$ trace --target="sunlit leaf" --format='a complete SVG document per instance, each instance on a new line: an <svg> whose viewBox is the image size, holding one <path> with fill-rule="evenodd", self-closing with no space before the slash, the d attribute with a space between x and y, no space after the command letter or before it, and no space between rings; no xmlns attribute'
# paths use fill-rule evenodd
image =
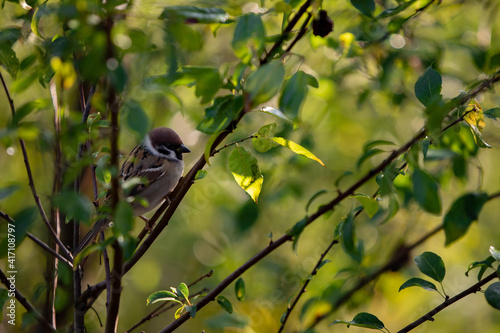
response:
<svg viewBox="0 0 500 333"><path fill-rule="evenodd" d="M362 204L364 209L368 216L368 217L372 218L377 212L379 210L379 206L378 201L366 195L355 195L354 197Z"/></svg>
<svg viewBox="0 0 500 333"><path fill-rule="evenodd" d="M271 139L278 144L289 149L293 152L300 155L304 156L308 158L316 161L323 166L325 166L323 162L312 153L305 148L298 144L290 140L285 139L281 137L275 137Z"/></svg>
<svg viewBox="0 0 500 333"><path fill-rule="evenodd" d="M476 193L469 193L462 196L454 202L444 217L443 225L446 238L445 245L449 245L462 237L467 231L472 223L477 220L479 214L483 206L487 201L489 197L487 193L481 192Z"/></svg>
<svg viewBox="0 0 500 333"><path fill-rule="evenodd" d="M434 291L438 292L437 288L436 287L432 282L419 278L411 278L400 286L399 291L401 291L405 289L410 287L417 286L429 291Z"/></svg>
<svg viewBox="0 0 500 333"><path fill-rule="evenodd" d="M231 153L229 157L229 167L238 185L246 191L255 202L257 202L262 188L263 180L263 176L258 166L257 160L246 148L237 146Z"/></svg>
<svg viewBox="0 0 500 333"><path fill-rule="evenodd" d="M209 8L189 6L170 6L165 8L160 16L160 19L164 19L176 21L180 21L186 24L201 23L224 23L229 19L228 15L224 9L218 8L213 7Z"/></svg>
<svg viewBox="0 0 500 333"><path fill-rule="evenodd" d="M245 287L245 283L243 279L241 277L236 281L235 286L235 293L236 297L239 301L243 301L245 298L246 291Z"/></svg>
<svg viewBox="0 0 500 333"><path fill-rule="evenodd" d="M189 297L189 290L186 284L181 282L177 288L177 289L180 293L184 299L184 300L188 301Z"/></svg>
<svg viewBox="0 0 500 333"><path fill-rule="evenodd" d="M256 135L256 137L252 139L252 143L255 149L260 152L265 152L279 145L272 140L274 133L276 129L276 123L271 123L261 127Z"/></svg>
<svg viewBox="0 0 500 333"><path fill-rule="evenodd" d="M147 305L155 303L161 301L173 301L182 304L182 302L181 302L176 294L170 291L164 291L159 291L155 292L149 296L148 295L147 301Z"/></svg>
<svg viewBox="0 0 500 333"><path fill-rule="evenodd" d="M445 276L446 272L445 266L443 260L439 256L432 252L425 252L420 255L414 258L414 260L417 266L422 273L439 282L442 282Z"/></svg>
<svg viewBox="0 0 500 333"><path fill-rule="evenodd" d="M266 113L268 113L285 120L290 121L290 120L281 110L267 106L263 106L259 111Z"/></svg>
<svg viewBox="0 0 500 333"><path fill-rule="evenodd" d="M200 180L206 177L208 173L206 170L198 170L197 172L194 180L197 181L195 180Z"/></svg>
<svg viewBox="0 0 500 333"><path fill-rule="evenodd" d="M489 252L490 252L492 257L497 261L500 261L500 251L499 251L492 246L489 247Z"/></svg>

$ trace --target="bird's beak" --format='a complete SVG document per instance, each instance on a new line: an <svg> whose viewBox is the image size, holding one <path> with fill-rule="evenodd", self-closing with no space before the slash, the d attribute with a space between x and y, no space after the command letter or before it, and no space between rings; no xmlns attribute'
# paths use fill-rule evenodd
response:
<svg viewBox="0 0 500 333"><path fill-rule="evenodd" d="M182 143L178 149L179 152L184 153L189 153L191 152L189 148L188 148L183 144Z"/></svg>

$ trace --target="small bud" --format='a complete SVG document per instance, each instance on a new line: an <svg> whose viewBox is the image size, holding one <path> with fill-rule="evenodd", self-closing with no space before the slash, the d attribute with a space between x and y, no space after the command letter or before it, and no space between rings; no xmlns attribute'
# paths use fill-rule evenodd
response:
<svg viewBox="0 0 500 333"><path fill-rule="evenodd" d="M313 21L312 23L313 33L315 36L326 37L329 33L333 31L333 28L334 24L331 18L329 18L327 12L324 10L320 10L318 14L319 14Z"/></svg>

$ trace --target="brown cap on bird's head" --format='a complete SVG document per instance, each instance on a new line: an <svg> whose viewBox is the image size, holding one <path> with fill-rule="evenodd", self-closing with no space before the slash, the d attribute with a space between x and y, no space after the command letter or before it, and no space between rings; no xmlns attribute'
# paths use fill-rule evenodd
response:
<svg viewBox="0 0 500 333"><path fill-rule="evenodd" d="M170 128L164 127L159 127L152 129L149 133L149 138L153 146L155 146L159 144L167 144L180 145L182 144L182 140L176 132Z"/></svg>

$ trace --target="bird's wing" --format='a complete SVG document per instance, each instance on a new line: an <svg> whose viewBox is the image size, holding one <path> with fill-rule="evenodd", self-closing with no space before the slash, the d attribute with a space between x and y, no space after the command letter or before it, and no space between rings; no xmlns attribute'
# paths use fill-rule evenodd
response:
<svg viewBox="0 0 500 333"><path fill-rule="evenodd" d="M121 174L123 180L126 181L135 177L140 178L140 182L127 191L127 196L140 196L140 193L149 185L165 175L166 171L164 165L164 159L150 154L139 146L137 146L132 151L127 159L123 164Z"/></svg>

